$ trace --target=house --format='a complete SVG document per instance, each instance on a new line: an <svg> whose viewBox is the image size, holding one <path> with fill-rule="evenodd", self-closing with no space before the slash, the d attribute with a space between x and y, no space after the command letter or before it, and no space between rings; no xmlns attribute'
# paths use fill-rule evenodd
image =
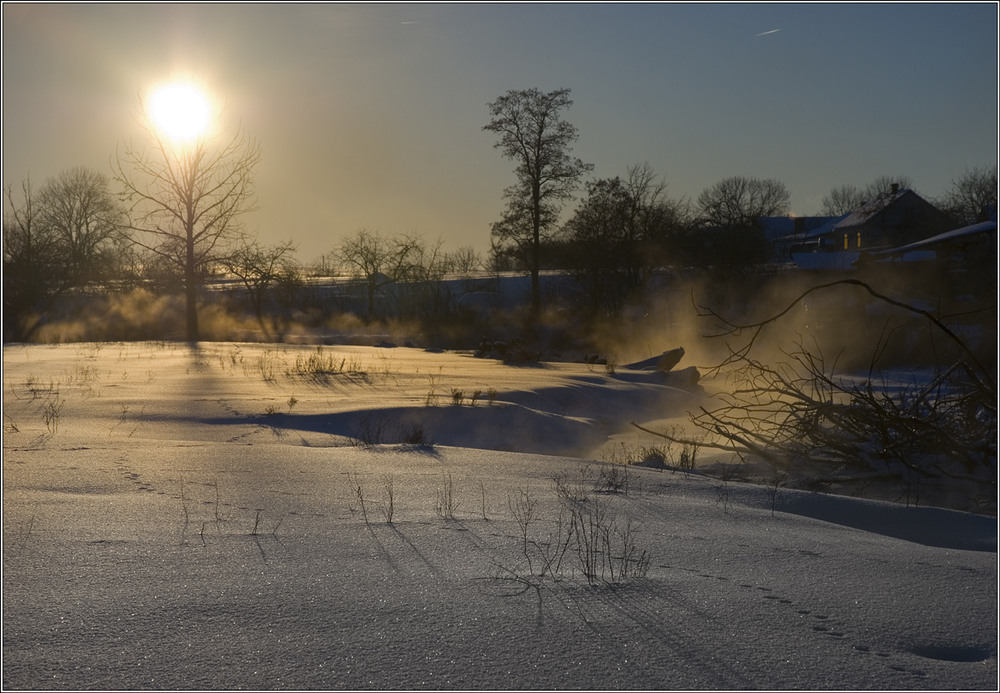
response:
<svg viewBox="0 0 1000 693"><path fill-rule="evenodd" d="M949 220L945 214L911 190L898 188L894 183L890 192L864 205L835 225L833 231L834 239L843 250L858 249L871 250L895 247L921 240L945 231L949 228Z"/></svg>
<svg viewBox="0 0 1000 693"><path fill-rule="evenodd" d="M937 275L947 284L949 296L968 296L995 301L997 273L997 211L994 205L986 215L986 220L975 224L951 230L900 246L872 252L865 258L869 266L883 268L890 266L908 269L910 274L919 274L927 279Z"/></svg>
<svg viewBox="0 0 1000 693"><path fill-rule="evenodd" d="M786 262L791 260L794 253L810 253L822 250L833 250L832 230L835 225L848 215L836 216L792 217L767 217L762 219L766 238L774 250L774 256L779 261Z"/></svg>
<svg viewBox="0 0 1000 693"><path fill-rule="evenodd" d="M863 205L857 210L804 233L778 238L775 244L779 247L787 247L793 261L802 269L831 269L850 270L864 254L914 243L946 231L949 226L948 216L910 189L900 189L895 183L890 191Z"/></svg>

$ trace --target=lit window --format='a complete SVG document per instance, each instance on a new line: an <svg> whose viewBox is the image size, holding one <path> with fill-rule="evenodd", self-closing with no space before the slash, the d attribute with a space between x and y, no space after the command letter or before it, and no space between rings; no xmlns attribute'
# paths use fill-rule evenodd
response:
<svg viewBox="0 0 1000 693"><path fill-rule="evenodd" d="M848 250L849 247L848 234L844 234L844 250Z"/></svg>
<svg viewBox="0 0 1000 693"><path fill-rule="evenodd" d="M857 248L861 248L861 234L859 231L857 234Z"/></svg>

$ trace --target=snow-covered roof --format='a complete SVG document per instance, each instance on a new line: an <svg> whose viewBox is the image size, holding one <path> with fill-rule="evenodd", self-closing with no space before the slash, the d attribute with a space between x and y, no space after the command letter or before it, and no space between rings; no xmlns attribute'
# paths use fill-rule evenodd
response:
<svg viewBox="0 0 1000 693"><path fill-rule="evenodd" d="M844 216L831 217L824 223L801 233L788 235L777 239L779 241L791 242L808 240L825 235L835 230L838 224L851 215L842 215Z"/></svg>
<svg viewBox="0 0 1000 693"><path fill-rule="evenodd" d="M997 231L997 221L993 219L949 231L899 247L875 252L874 255L895 255L900 254L966 238L985 233L991 233L995 235Z"/></svg>
<svg viewBox="0 0 1000 693"><path fill-rule="evenodd" d="M896 201L907 195L917 195L909 189L904 188L891 193L881 195L875 199L864 204L857 210L849 214L836 224L835 230L841 230L864 225L873 217L882 212Z"/></svg>

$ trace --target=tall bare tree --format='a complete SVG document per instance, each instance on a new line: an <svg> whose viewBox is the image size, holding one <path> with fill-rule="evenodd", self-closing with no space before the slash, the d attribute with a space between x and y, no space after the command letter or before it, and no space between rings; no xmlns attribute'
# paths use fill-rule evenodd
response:
<svg viewBox="0 0 1000 693"><path fill-rule="evenodd" d="M137 233L137 243L174 264L184 273L187 339L192 342L198 341L197 293L202 271L207 264L221 260L241 232L240 217L255 209L254 169L261 159L260 144L240 128L231 134L182 144L171 142L152 126L140 102L138 119L147 136L146 146L136 144L129 140L119 147L112 161L114 174L122 189L122 198L130 204L131 228Z"/></svg>
<svg viewBox="0 0 1000 693"><path fill-rule="evenodd" d="M493 147L501 150L504 157L515 162L516 183L503 191L509 207L500 221L493 224L492 235L499 245L513 245L519 248L531 275L531 306L536 315L540 308L539 275L543 234L556 223L562 202L571 197L583 175L593 169L592 165L570 156L571 147L578 137L576 127L561 118L561 112L573 105L568 89L559 89L545 93L535 89L509 91L488 104L491 120L482 128L499 136Z"/></svg>

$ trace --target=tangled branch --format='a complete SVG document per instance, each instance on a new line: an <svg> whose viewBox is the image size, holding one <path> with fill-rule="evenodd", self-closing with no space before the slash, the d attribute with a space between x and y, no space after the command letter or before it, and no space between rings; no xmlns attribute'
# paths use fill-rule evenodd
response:
<svg viewBox="0 0 1000 693"><path fill-rule="evenodd" d="M748 454L768 463L777 477L786 475L793 464L806 463L810 469L873 475L931 477L958 479L995 487L997 450L996 374L987 368L969 346L935 315L879 293L860 280L846 279L812 287L803 292L782 310L756 323L740 324L702 306L698 315L715 319L725 328L716 336L739 336L749 331L749 339L737 349L730 346L729 355L714 370L727 376L729 388L717 397L715 406L691 413L691 423L709 435L700 445L744 456ZM827 360L818 342L798 336L793 346L782 349L774 363L765 363L751 354L764 328L780 320L809 294L843 285L861 287L876 299L924 318L958 347L959 359L946 367L940 366L928 381L908 383L893 382L877 376L877 363L886 349L885 329L874 349L866 378L837 373L837 359ZM684 445L694 442L676 435L659 433L633 423L636 428Z"/></svg>

